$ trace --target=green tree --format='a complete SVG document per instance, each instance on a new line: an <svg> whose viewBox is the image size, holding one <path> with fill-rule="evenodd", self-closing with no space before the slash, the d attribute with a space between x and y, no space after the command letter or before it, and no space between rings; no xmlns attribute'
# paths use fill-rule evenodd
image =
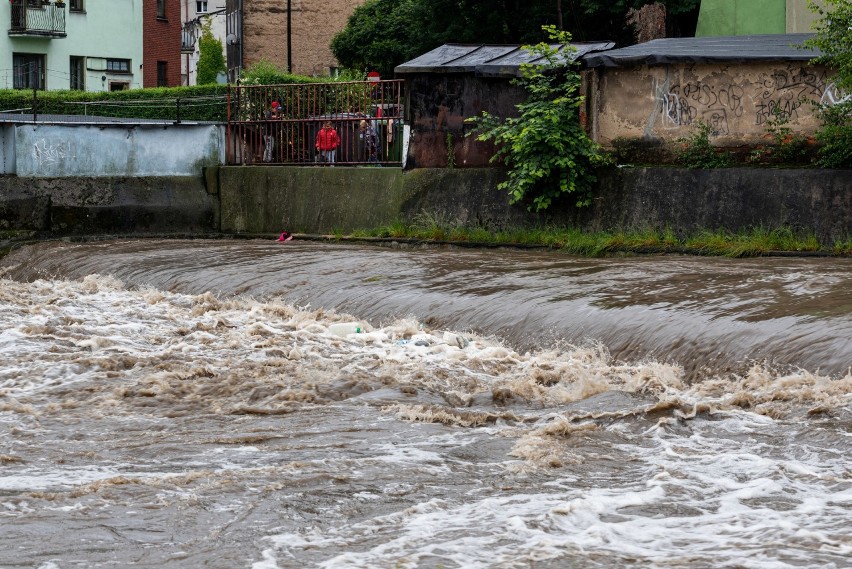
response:
<svg viewBox="0 0 852 569"><path fill-rule="evenodd" d="M344 67L362 70L377 70L383 76L392 76L395 66L414 57L420 47L417 37L414 14L417 2L413 0L368 0L362 5L357 7L349 19L347 27L332 39L331 48L336 58Z"/></svg>
<svg viewBox="0 0 852 569"><path fill-rule="evenodd" d="M211 22L207 21L202 27L202 34L199 40L199 59L197 65L197 84L200 85L216 83L218 75L227 71L226 61L223 52L223 46L220 40L214 37L211 30Z"/></svg>
<svg viewBox="0 0 852 569"><path fill-rule="evenodd" d="M525 202L530 209L538 211L547 209L553 201L564 194L575 194L577 207L591 204L591 193L596 167L607 162L607 158L598 145L590 139L580 123L579 109L583 102L580 92L581 79L573 56L576 50L569 45L571 37L569 33L556 30L554 26L544 26L549 38L561 45L555 48L544 42L524 48L534 56L544 58L544 64L525 64L521 66L522 77L514 81L528 92L528 100L516 106L520 116L503 119L486 114L468 120L478 125L473 134L481 141L493 141L498 149L491 161L501 160L509 168L508 179L498 187L509 192L511 203Z"/></svg>
<svg viewBox="0 0 852 569"><path fill-rule="evenodd" d="M826 65L835 71L834 82L837 96L835 102L821 106L821 113L823 124L816 134L817 140L821 143L819 165L826 167L852 168L852 0L823 0L823 7L810 0L809 7L819 16L815 28L815 36L807 41L806 45L819 49L823 54L813 62Z"/></svg>
<svg viewBox="0 0 852 569"><path fill-rule="evenodd" d="M817 48L822 52L822 56L818 57L814 62L825 64L832 68L836 71L835 82L838 87L852 93L852 0L823 0L824 7L810 0L809 5L810 9L817 14L818 19L815 25L815 36L806 41L806 45Z"/></svg>
<svg viewBox="0 0 852 569"><path fill-rule="evenodd" d="M395 66L446 43L534 44L547 38L542 32L542 25L556 25L561 18L564 29L579 41L610 40L622 45L634 43L633 31L626 23L627 10L649 4L655 0L511 0L368 0L354 11L345 29L333 38L331 46L333 53L343 66L356 69L376 69L384 76L391 76ZM667 6L669 35L693 35L700 0L657 0Z"/></svg>

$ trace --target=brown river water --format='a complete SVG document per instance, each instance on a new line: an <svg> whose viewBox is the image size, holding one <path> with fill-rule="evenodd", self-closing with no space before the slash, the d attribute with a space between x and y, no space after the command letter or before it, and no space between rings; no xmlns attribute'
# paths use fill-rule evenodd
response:
<svg viewBox="0 0 852 569"><path fill-rule="evenodd" d="M0 262L0 568L141 567L292 568L821 567L852 567L852 370L852 259L769 258L742 260L672 256L584 259L549 251L440 249L254 240L108 240L87 242L46 242L18 249Z"/></svg>

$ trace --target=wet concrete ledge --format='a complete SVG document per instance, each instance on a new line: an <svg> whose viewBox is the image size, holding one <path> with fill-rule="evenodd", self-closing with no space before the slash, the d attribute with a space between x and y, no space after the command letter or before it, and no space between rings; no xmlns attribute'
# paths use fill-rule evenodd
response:
<svg viewBox="0 0 852 569"><path fill-rule="evenodd" d="M493 230L569 226L592 231L609 231L671 228L680 238L704 229L738 232L757 227L771 229L786 227L816 236L825 245L852 237L852 170L739 168L708 170L669 168L614 168L600 174L598 192L590 208L575 208L570 198L543 213L531 213L522 205L509 205L506 193L496 188L506 174L498 169L418 169L406 172L389 168L265 168L225 167L218 169L218 187L221 200L221 231L231 233L274 233L284 230L303 233L346 233L356 230L427 219Z"/></svg>
<svg viewBox="0 0 852 569"><path fill-rule="evenodd" d="M55 178L0 176L0 231L22 230L35 232L40 236L89 235L112 233L201 233L217 231L219 223L219 204L218 197L208 194L204 178L191 176L87 177L65 177Z"/></svg>
<svg viewBox="0 0 852 569"><path fill-rule="evenodd" d="M601 174L597 195L591 208L573 208L570 199L542 214L530 213L523 205L510 205L505 192L496 189L506 174L498 169L417 169L405 172L395 168L253 167L209 167L202 176L62 178L34 178L0 175L0 231L27 230L46 236L117 234L174 234L202 236L209 234L277 235L281 230L306 234L344 234L355 230L430 220L493 230L570 226L598 232L669 228L682 238L703 229L743 231L759 226L770 229L786 226L813 235L826 245L852 237L852 170L738 168L713 170L662 168L614 168Z"/></svg>

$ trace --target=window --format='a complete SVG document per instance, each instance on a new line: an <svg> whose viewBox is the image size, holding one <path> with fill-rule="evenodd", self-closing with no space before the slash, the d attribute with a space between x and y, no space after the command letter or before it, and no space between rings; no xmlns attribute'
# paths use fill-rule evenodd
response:
<svg viewBox="0 0 852 569"><path fill-rule="evenodd" d="M157 61L157 87L164 87L168 86L168 71L167 62L163 61Z"/></svg>
<svg viewBox="0 0 852 569"><path fill-rule="evenodd" d="M208 11L208 1L206 0L199 0L197 1L196 2L196 13L207 13Z"/></svg>
<svg viewBox="0 0 852 569"><path fill-rule="evenodd" d="M164 19L166 18L166 0L157 0L157 18Z"/></svg>
<svg viewBox="0 0 852 569"><path fill-rule="evenodd" d="M128 90L130 86L130 82L114 81L109 81L109 91L119 91Z"/></svg>
<svg viewBox="0 0 852 569"><path fill-rule="evenodd" d="M85 89L85 58L77 56L70 56L70 89L84 91Z"/></svg>
<svg viewBox="0 0 852 569"><path fill-rule="evenodd" d="M80 12L84 11L84 0L69 0L69 7L70 11L75 11Z"/></svg>
<svg viewBox="0 0 852 569"><path fill-rule="evenodd" d="M45 89L44 75L45 65L45 56L40 54L13 53L13 88L18 89Z"/></svg>
<svg viewBox="0 0 852 569"><path fill-rule="evenodd" d="M126 59L107 59L106 65L107 71L115 73L130 73L130 60Z"/></svg>

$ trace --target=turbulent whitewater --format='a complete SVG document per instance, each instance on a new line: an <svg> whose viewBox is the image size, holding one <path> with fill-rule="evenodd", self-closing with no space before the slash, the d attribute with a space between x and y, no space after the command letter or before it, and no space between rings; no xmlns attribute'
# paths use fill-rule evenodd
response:
<svg viewBox="0 0 852 569"><path fill-rule="evenodd" d="M442 568L589 567L848 567L852 549L852 472L848 458L852 425L852 261L840 259L578 259L548 252L397 249L295 242L138 240L88 243L45 243L15 251L0 264L0 567ZM337 323L359 322L361 333L339 335Z"/></svg>

